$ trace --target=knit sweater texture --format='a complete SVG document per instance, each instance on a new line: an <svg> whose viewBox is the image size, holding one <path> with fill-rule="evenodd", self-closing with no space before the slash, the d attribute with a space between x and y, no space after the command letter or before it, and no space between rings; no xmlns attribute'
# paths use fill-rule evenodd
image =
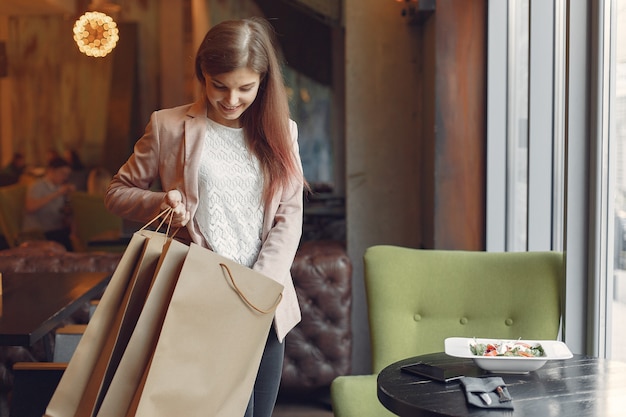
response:
<svg viewBox="0 0 626 417"><path fill-rule="evenodd" d="M196 218L199 228L210 247L217 253L248 267L253 267L261 248L261 238L263 222L263 208L261 203L263 184L263 177L258 160L246 147L243 129L226 127L209 119L199 173L199 202Z"/></svg>

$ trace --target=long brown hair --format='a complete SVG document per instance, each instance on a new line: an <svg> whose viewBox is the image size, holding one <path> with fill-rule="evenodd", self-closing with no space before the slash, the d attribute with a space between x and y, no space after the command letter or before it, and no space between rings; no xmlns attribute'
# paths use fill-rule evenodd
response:
<svg viewBox="0 0 626 417"><path fill-rule="evenodd" d="M257 96L251 106L240 116L248 148L259 159L264 177L263 202L267 204L281 187L286 187L296 178L306 184L296 158L291 138L289 125L290 111L282 71L282 57L277 46L273 28L265 19L254 17L248 19L224 21L211 28L205 36L196 55L195 66L196 78L205 86L205 73L214 76L243 68L251 69L260 75L260 84Z"/></svg>

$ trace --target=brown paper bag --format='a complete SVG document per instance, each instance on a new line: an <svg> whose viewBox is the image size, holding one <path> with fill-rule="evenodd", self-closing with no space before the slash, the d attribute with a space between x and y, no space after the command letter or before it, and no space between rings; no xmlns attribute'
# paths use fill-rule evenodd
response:
<svg viewBox="0 0 626 417"><path fill-rule="evenodd" d="M98 417L121 417L126 415L134 395L140 385L143 376L156 345L167 309L189 247L182 243L171 239L166 242L155 273L151 288L142 311L112 380L97 414Z"/></svg>
<svg viewBox="0 0 626 417"><path fill-rule="evenodd" d="M144 231L140 233L151 233L145 245L141 261L138 265L136 273L127 289L120 309L116 312L116 316L105 345L99 356L91 376L86 386L78 408L75 417L94 417L107 391L138 320L148 294L164 244L167 238L164 234L153 232Z"/></svg>
<svg viewBox="0 0 626 417"><path fill-rule="evenodd" d="M48 405L45 415L49 417L69 417L74 416L97 361L107 341L110 330L114 324L116 313L120 308L127 288L132 279L137 265L140 261L147 238L143 233L136 233L132 237L118 265L115 270L94 314L89 323Z"/></svg>
<svg viewBox="0 0 626 417"><path fill-rule="evenodd" d="M165 234L142 229L133 235L100 301L98 306L85 331L46 409L45 417L92 417L98 405L106 391L135 325L144 302L166 239Z"/></svg>
<svg viewBox="0 0 626 417"><path fill-rule="evenodd" d="M194 244L191 244L170 303L142 391L137 393L139 399L135 417L203 416L240 417L244 415L253 387L261 357L273 318L275 309L281 299L282 285L261 274Z"/></svg>

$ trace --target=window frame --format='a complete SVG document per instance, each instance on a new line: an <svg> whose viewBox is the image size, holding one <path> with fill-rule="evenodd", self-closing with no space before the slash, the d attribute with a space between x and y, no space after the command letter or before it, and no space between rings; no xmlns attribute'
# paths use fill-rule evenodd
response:
<svg viewBox="0 0 626 417"><path fill-rule="evenodd" d="M597 311L598 293L591 290L598 281L596 273L590 266L597 264L590 255L596 244L587 238L599 232L590 210L597 202L589 204L593 182L598 175L592 175L589 143L597 143L595 133L590 130L590 110L594 108L597 98L592 96L589 87L593 69L588 64L591 51L591 14L594 10L589 0L575 2L564 0L529 0L529 120L527 206L527 242L525 250L551 250L564 251L565 265L562 338L575 353L594 353L595 348L587 335L599 327ZM509 220L511 211L506 204L512 191L506 178L508 161L507 109L511 91L508 87L507 72L508 51L507 41L502 39L511 36L508 32L508 14L514 1L488 0L487 164L487 214L486 247L488 251L511 251Z"/></svg>

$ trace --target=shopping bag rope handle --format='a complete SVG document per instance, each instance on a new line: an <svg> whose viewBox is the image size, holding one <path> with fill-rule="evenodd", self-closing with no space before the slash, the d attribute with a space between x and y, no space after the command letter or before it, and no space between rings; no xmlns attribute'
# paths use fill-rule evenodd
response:
<svg viewBox="0 0 626 417"><path fill-rule="evenodd" d="M139 230L144 230L158 219L163 218L156 229L157 231L160 230L164 223L167 221L167 227L165 235L170 238L173 238L180 229L180 227L175 230L171 235L171 237L169 233L174 211L173 212L173 208L169 207L159 213Z"/></svg>
<svg viewBox="0 0 626 417"><path fill-rule="evenodd" d="M231 283L242 300L249 306L253 309L263 314L267 314L273 312L278 306L282 299L282 293L280 293L276 301L269 309L265 310L259 308L249 301L243 292L239 288L236 283L232 275L230 268L225 263L219 263L220 267L225 270L230 279Z"/></svg>

